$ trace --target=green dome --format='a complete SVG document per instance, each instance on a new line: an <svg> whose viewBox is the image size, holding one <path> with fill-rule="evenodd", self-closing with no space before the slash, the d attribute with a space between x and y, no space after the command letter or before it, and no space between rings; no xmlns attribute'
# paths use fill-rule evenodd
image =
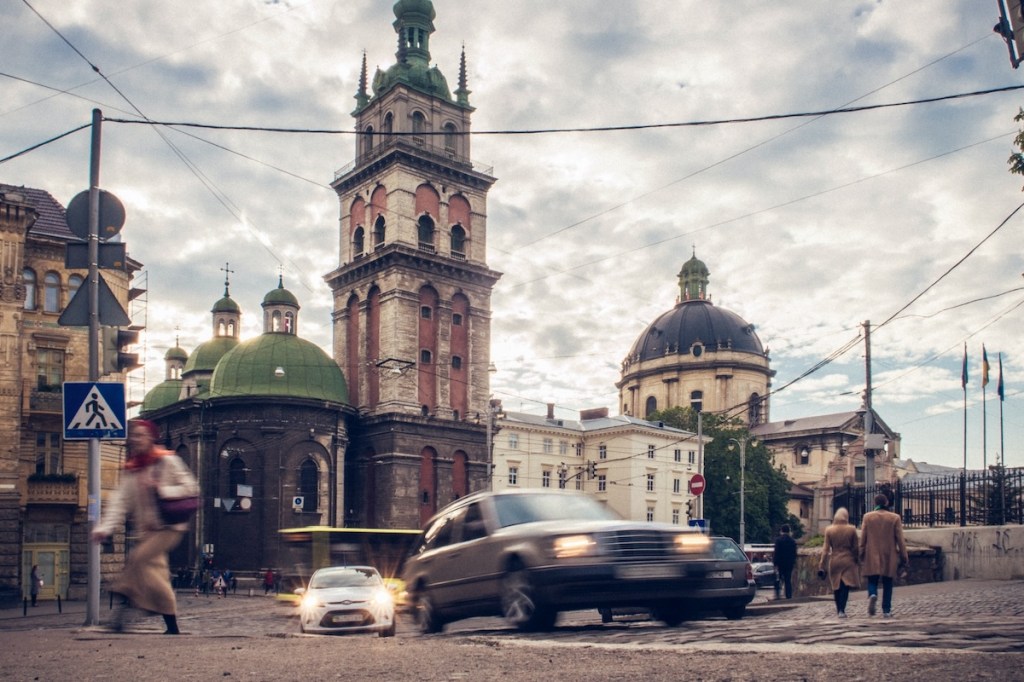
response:
<svg viewBox="0 0 1024 682"><path fill-rule="evenodd" d="M289 333L265 333L259 337L246 341L224 355L217 365L211 380L210 397L249 396L277 396L323 400L346 404L348 400L346 381L339 367L322 349L310 342Z"/></svg>
<svg viewBox="0 0 1024 682"><path fill-rule="evenodd" d="M185 362L188 360L188 353L183 349L177 346L175 346L167 351L164 357L165 361L178 360Z"/></svg>
<svg viewBox="0 0 1024 682"><path fill-rule="evenodd" d="M445 77L437 67L419 63L396 63L385 72L378 70L374 77L373 88L375 95L379 96L391 89L394 85L401 83L427 94L452 101L451 93Z"/></svg>
<svg viewBox="0 0 1024 682"><path fill-rule="evenodd" d="M393 11L397 19L404 19L407 15L418 14L426 17L429 22L436 18L436 13L431 0L399 0L393 7Z"/></svg>
<svg viewBox="0 0 1024 682"><path fill-rule="evenodd" d="M220 359L228 352L239 344L239 340L234 337L217 337L200 344L188 358L182 373L185 374L194 371L213 371Z"/></svg>
<svg viewBox="0 0 1024 682"><path fill-rule="evenodd" d="M235 313L240 313L240 307L230 296L226 295L216 302L211 310L212 313L222 313L226 312Z"/></svg>
<svg viewBox="0 0 1024 682"><path fill-rule="evenodd" d="M145 414L165 407L179 401L183 382L181 379L168 379L156 386L147 393L144 398L140 410L141 414Z"/></svg>
<svg viewBox="0 0 1024 682"><path fill-rule="evenodd" d="M273 305L290 305L299 308L298 302L295 296L281 285L267 293L263 300L262 306Z"/></svg>

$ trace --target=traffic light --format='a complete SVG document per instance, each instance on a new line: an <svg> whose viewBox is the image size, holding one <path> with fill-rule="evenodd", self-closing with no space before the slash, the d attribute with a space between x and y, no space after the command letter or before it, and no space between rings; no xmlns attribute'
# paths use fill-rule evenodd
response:
<svg viewBox="0 0 1024 682"><path fill-rule="evenodd" d="M587 464L587 471L588 479L592 479L596 478L596 462L590 460Z"/></svg>
<svg viewBox="0 0 1024 682"><path fill-rule="evenodd" d="M126 348L136 343L140 333L134 329L125 329L117 327L101 327L102 343L102 374L110 374L130 371L141 366L138 354L125 352Z"/></svg>
<svg viewBox="0 0 1024 682"><path fill-rule="evenodd" d="M693 500L689 500L686 504L686 508L687 518L694 518Z"/></svg>

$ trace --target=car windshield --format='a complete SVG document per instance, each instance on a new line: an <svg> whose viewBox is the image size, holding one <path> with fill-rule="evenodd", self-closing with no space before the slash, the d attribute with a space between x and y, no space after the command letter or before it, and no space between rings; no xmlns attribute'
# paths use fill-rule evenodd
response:
<svg viewBox="0 0 1024 682"><path fill-rule="evenodd" d="M713 554L716 559L731 561L745 561L746 557L740 548L732 540L725 538L714 538L712 541L712 550Z"/></svg>
<svg viewBox="0 0 1024 682"><path fill-rule="evenodd" d="M494 497L499 526L504 527L539 521L568 520L612 520L621 518L612 510L592 498L582 495L541 494L501 495Z"/></svg>
<svg viewBox="0 0 1024 682"><path fill-rule="evenodd" d="M317 572L313 577L309 585L310 589L324 589L346 587L378 586L382 584L382 579L374 569L347 569L322 572Z"/></svg>

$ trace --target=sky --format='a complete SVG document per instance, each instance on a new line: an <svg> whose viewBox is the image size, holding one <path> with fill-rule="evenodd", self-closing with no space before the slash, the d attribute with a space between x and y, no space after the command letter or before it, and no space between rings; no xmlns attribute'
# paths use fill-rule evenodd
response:
<svg viewBox="0 0 1024 682"><path fill-rule="evenodd" d="M1008 173L1024 81L995 32L998 1L952 0L940 3L796 0L784 3L684 0L437 1L431 57L455 90L464 46L473 116L472 159L499 179L487 197L488 265L503 274L492 296L492 392L508 410L543 413L550 402L564 419L595 406L617 411L620 364L645 326L676 303L679 267L695 253L709 267L711 300L753 323L775 370L770 418L780 420L858 409L866 382L863 324L869 321L873 406L902 440L902 457L954 467L967 466L991 465L1004 447L1007 466L1024 466L1024 209L1024 177ZM228 262L232 296L243 309L243 339L261 333L261 298L282 279L300 301L299 334L330 352L332 300L322 276L339 266L338 199L328 183L354 157L353 110L363 52L371 72L395 63L392 0L172 0L156 3L115 0L3 0L0 4L0 158L9 157L90 122L93 108L103 111L100 185L124 202L128 219L121 234L131 257L143 263L146 295L132 311L134 323L145 325L146 372L135 372L130 387L138 393L164 379L163 354L176 340L188 351L211 336L210 306L222 295ZM86 128L0 164L0 182L46 189L64 204L88 186L90 135ZM152 121L338 131L334 134L265 132L139 125L140 114ZM989 386L982 388L982 344L992 366ZM1003 364L1005 403L996 396L999 357ZM960 385L965 346L970 370L966 392ZM851 106L869 110L797 117ZM565 132L601 126L627 130Z"/></svg>

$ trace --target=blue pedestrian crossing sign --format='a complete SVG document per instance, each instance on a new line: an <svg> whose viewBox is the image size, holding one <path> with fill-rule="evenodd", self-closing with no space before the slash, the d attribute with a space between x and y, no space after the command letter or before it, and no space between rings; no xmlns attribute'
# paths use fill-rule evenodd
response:
<svg viewBox="0 0 1024 682"><path fill-rule="evenodd" d="M64 440L78 440L95 438L109 440L126 438L126 411L125 388L124 383L108 382L63 382L63 393Z"/></svg>

